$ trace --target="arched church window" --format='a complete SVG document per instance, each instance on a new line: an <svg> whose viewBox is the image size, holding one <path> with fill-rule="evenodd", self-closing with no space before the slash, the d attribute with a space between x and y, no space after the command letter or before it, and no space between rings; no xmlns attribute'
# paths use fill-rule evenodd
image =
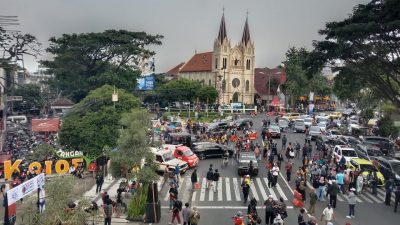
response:
<svg viewBox="0 0 400 225"><path fill-rule="evenodd" d="M249 92L249 80L246 80L245 88L246 92Z"/></svg>
<svg viewBox="0 0 400 225"><path fill-rule="evenodd" d="M209 86L211 86L211 80L210 78L208 84L209 82Z"/></svg>

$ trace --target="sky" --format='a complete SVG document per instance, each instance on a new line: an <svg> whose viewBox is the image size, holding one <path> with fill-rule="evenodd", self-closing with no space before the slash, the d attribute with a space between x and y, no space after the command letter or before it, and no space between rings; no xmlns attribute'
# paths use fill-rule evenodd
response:
<svg viewBox="0 0 400 225"><path fill-rule="evenodd" d="M256 58L256 67L275 67L285 60L285 53L290 46L312 48L312 40L319 40L324 37L318 35L318 30L323 28L326 22L337 21L345 19L357 4L365 4L369 0L0 0L0 15L15 15L19 17L20 25L6 28L11 28L35 35L43 45L43 51L38 60L52 58L44 51L48 44L48 39L53 36L59 37L63 34L95 32L101 32L108 29L124 29L132 31L144 31L150 34L159 34L164 35L163 44L152 48L156 53L156 72L165 72L182 62L188 61L196 51L201 52L212 51L214 41L217 36L222 13L224 8L228 37L233 45L238 43L241 39L247 11L251 37L255 44ZM25 57L25 65L31 73L38 69L37 59Z"/></svg>

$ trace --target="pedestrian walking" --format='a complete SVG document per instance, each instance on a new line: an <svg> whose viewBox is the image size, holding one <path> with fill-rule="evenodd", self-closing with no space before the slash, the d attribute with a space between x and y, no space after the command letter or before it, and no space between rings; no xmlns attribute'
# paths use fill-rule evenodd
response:
<svg viewBox="0 0 400 225"><path fill-rule="evenodd" d="M385 199L385 204L389 206L390 206L392 191L393 193L393 187L395 186L394 182L392 178L391 178L385 182L385 194L386 192Z"/></svg>
<svg viewBox="0 0 400 225"><path fill-rule="evenodd" d="M210 167L209 170L206 175L206 176L207 181L206 186L208 190L212 184L213 180L213 176L214 176L212 167Z"/></svg>
<svg viewBox="0 0 400 225"><path fill-rule="evenodd" d="M247 202L247 200L249 195L250 185L250 179L249 175L246 175L242 182L241 186L244 198L244 204L248 203Z"/></svg>
<svg viewBox="0 0 400 225"><path fill-rule="evenodd" d="M329 194L330 198L330 205L334 208L336 208L337 197L338 191L339 193L339 189L338 185L337 185L335 180L330 181L333 182L329 185L327 193Z"/></svg>
<svg viewBox="0 0 400 225"><path fill-rule="evenodd" d="M169 208L170 212L172 211L174 203L175 203L176 200L177 202L178 196L178 191L175 184L173 183L170 184L169 197L170 202L169 204Z"/></svg>
<svg viewBox="0 0 400 225"><path fill-rule="evenodd" d="M220 173L219 175L218 169L215 169L215 171L213 175L213 181L214 193L217 191L219 178L220 178Z"/></svg>
<svg viewBox="0 0 400 225"><path fill-rule="evenodd" d="M111 199L108 199L107 198L106 203L103 207L104 221L104 225L111 225L111 220L113 213L113 208Z"/></svg>
<svg viewBox="0 0 400 225"><path fill-rule="evenodd" d="M335 219L335 214L334 212L331 204L327 204L329 205L323 210L321 217L321 221L324 222L325 225L328 225L328 223Z"/></svg>
<svg viewBox="0 0 400 225"><path fill-rule="evenodd" d="M281 142L282 140L282 150L285 150L286 149L287 139L286 135L284 134L283 134L282 138Z"/></svg>
<svg viewBox="0 0 400 225"><path fill-rule="evenodd" d="M300 154L301 146L299 142L297 141L296 140L295 151L295 156L298 160L300 156Z"/></svg>
<svg viewBox="0 0 400 225"><path fill-rule="evenodd" d="M198 225L198 224L200 220L200 214L197 209L197 207L193 207L189 217L190 219L190 224L193 225Z"/></svg>
<svg viewBox="0 0 400 225"><path fill-rule="evenodd" d="M359 173L357 177L357 182L356 184L357 188L356 190L357 194L361 194L361 193L363 189L364 182L364 178L362 174L363 173Z"/></svg>
<svg viewBox="0 0 400 225"><path fill-rule="evenodd" d="M268 225L273 225L273 223L275 216L275 211L274 209L276 204L274 200L273 199L272 195L269 195L268 199L264 202L265 212L265 224Z"/></svg>
<svg viewBox="0 0 400 225"><path fill-rule="evenodd" d="M279 168L277 164L275 163L272 169L273 182L272 186L275 187L277 183L279 172Z"/></svg>
<svg viewBox="0 0 400 225"><path fill-rule="evenodd" d="M252 160L250 160L248 170L248 174L250 177L250 179L253 179L255 173L254 169L254 165Z"/></svg>
<svg viewBox="0 0 400 225"><path fill-rule="evenodd" d="M291 181L292 167L293 167L291 162L289 159L285 167L286 169L287 181L289 182Z"/></svg>
<svg viewBox="0 0 400 225"><path fill-rule="evenodd" d="M175 174L177 181L178 184L180 180L180 169L179 164L176 164L175 169Z"/></svg>
<svg viewBox="0 0 400 225"><path fill-rule="evenodd" d="M395 195L394 208L394 212L397 212L397 207L400 202L400 186L398 186L396 192L395 190Z"/></svg>
<svg viewBox="0 0 400 225"><path fill-rule="evenodd" d="M322 175L319 179L318 186L319 184L318 188L318 192L317 197L318 195L318 201L325 201L324 195L326 194L324 193L325 187L325 179Z"/></svg>
<svg viewBox="0 0 400 225"><path fill-rule="evenodd" d="M193 173L191 175L192 191L196 190L195 189L196 184L198 181L197 173L197 169L194 169Z"/></svg>
<svg viewBox="0 0 400 225"><path fill-rule="evenodd" d="M311 188L309 195L310 199L309 201L310 205L309 209L308 210L308 211L310 214L314 214L315 212L315 208L317 201L318 197L314 188Z"/></svg>
<svg viewBox="0 0 400 225"><path fill-rule="evenodd" d="M340 191L344 194L345 193L344 180L344 175L342 171L340 169L336 175L336 182L339 187Z"/></svg>
<svg viewBox="0 0 400 225"><path fill-rule="evenodd" d="M283 154L280 152L279 154L278 152L277 159L277 164L279 169L281 169L281 165L283 160L284 160Z"/></svg>
<svg viewBox="0 0 400 225"><path fill-rule="evenodd" d="M96 177L96 194L100 193L101 191L102 186L104 182L104 177L100 174L99 173Z"/></svg>
<svg viewBox="0 0 400 225"><path fill-rule="evenodd" d="M191 211L189 203L185 203L185 208L182 209L182 213L183 225L191 225L190 221L190 217Z"/></svg>
<svg viewBox="0 0 400 225"><path fill-rule="evenodd" d="M354 192L356 190L353 188L351 188L349 193L348 196L349 211L349 215L345 217L350 218L355 218L355 210L356 200L356 196Z"/></svg>
<svg viewBox="0 0 400 225"><path fill-rule="evenodd" d="M305 215L305 210L306 209L302 208L301 207L300 212L298 216L298 225L307 225L307 224L304 217L305 217L306 213Z"/></svg>
<svg viewBox="0 0 400 225"><path fill-rule="evenodd" d="M270 189L273 185L273 182L274 178L272 174L271 170L268 170L267 176L268 180L268 186Z"/></svg>
<svg viewBox="0 0 400 225"><path fill-rule="evenodd" d="M182 209L182 202L180 200L176 200L173 206L172 212L172 216L171 221L169 224L174 224L175 219L177 220L178 224L179 225L181 224L180 212Z"/></svg>

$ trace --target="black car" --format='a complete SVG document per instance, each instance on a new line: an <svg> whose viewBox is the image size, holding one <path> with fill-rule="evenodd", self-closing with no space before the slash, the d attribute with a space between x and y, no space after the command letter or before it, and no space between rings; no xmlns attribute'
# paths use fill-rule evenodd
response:
<svg viewBox="0 0 400 225"><path fill-rule="evenodd" d="M238 164L238 175L240 176L247 175L248 173L250 161L252 161L253 166L254 170L254 175L258 175L259 170L257 160L254 152L241 152L239 156Z"/></svg>
<svg viewBox="0 0 400 225"><path fill-rule="evenodd" d="M235 123L233 123L235 127L236 127L240 130L241 130L249 126L251 126L249 127L253 126L253 121L250 119L245 118L243 119L239 119L235 121L233 122Z"/></svg>
<svg viewBox="0 0 400 225"><path fill-rule="evenodd" d="M213 157L222 157L224 153L225 150L228 150L230 158L233 155L234 151L228 147L227 146L214 143L210 142L197 142L193 144L191 148L192 152L196 154L199 158L199 159L203 159Z"/></svg>
<svg viewBox="0 0 400 225"><path fill-rule="evenodd" d="M229 122L218 122L210 124L208 128L211 130L217 131L220 130L224 130L230 127L229 124Z"/></svg>
<svg viewBox="0 0 400 225"><path fill-rule="evenodd" d="M382 173L386 180L390 178L394 178L396 185L396 186L400 186L400 160L395 159L388 157L373 157L378 161L379 165L379 169L381 173Z"/></svg>
<svg viewBox="0 0 400 225"><path fill-rule="evenodd" d="M383 156L382 151L381 153L380 148L374 145L366 144L359 144L357 145L356 145L354 149L355 149L359 157L370 161L374 159L374 157L378 157Z"/></svg>
<svg viewBox="0 0 400 225"><path fill-rule="evenodd" d="M356 146L359 144L361 144L361 141L358 139L354 137L350 136L340 136L339 138L348 145L349 145L354 148Z"/></svg>
<svg viewBox="0 0 400 225"><path fill-rule="evenodd" d="M374 144L378 146L384 155L388 156L393 154L394 150L394 143L389 139L384 137L374 136L364 136L362 139L363 142L366 143Z"/></svg>

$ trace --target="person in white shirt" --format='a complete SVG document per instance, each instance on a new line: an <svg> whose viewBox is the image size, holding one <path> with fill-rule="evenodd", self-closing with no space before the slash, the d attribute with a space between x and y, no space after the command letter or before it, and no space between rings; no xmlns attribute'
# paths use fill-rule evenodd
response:
<svg viewBox="0 0 400 225"><path fill-rule="evenodd" d="M335 215L332 207L331 204L327 204L329 205L323 210L321 217L321 221L325 222L322 224L328 225L328 223L335 219Z"/></svg>
<svg viewBox="0 0 400 225"><path fill-rule="evenodd" d="M272 171L273 179L272 186L275 187L277 183L279 172L279 168L275 162L274 165L271 171Z"/></svg>

